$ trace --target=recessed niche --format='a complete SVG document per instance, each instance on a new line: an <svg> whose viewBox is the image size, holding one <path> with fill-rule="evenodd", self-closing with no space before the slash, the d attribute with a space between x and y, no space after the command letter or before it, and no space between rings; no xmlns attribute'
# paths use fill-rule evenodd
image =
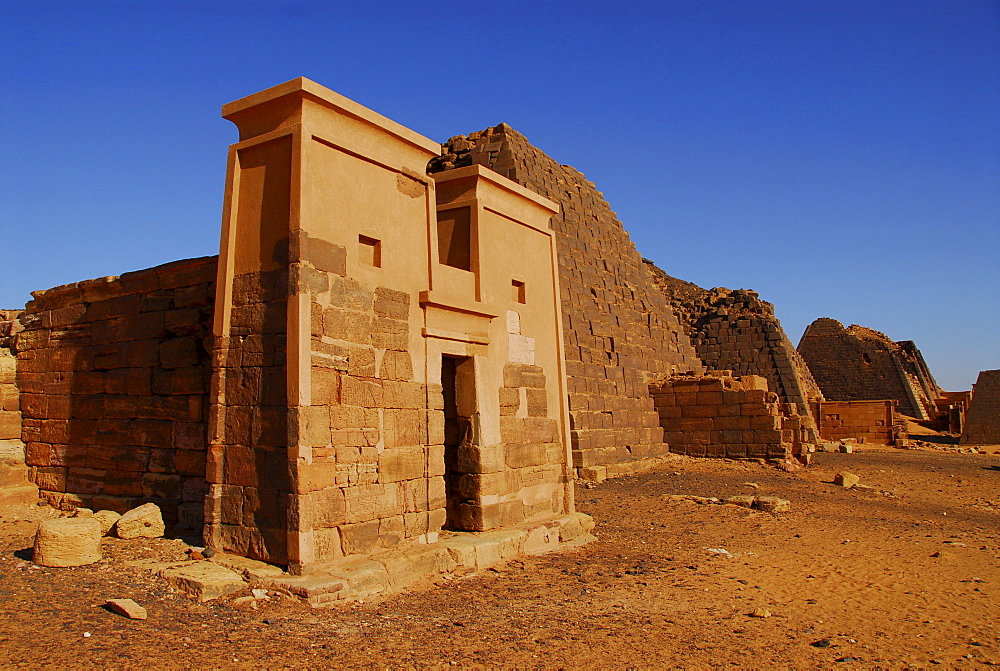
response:
<svg viewBox="0 0 1000 671"><path fill-rule="evenodd" d="M526 289L525 282L517 280L512 280L512 299L514 302L523 304L526 303Z"/></svg>
<svg viewBox="0 0 1000 671"><path fill-rule="evenodd" d="M469 207L464 207L445 210L438 212L438 247L440 263L446 265L468 271L472 271L472 257L471 212Z"/></svg>
<svg viewBox="0 0 1000 671"><path fill-rule="evenodd" d="M359 235L359 256L361 263L375 267L381 267L382 263L381 244L380 240L363 235Z"/></svg>

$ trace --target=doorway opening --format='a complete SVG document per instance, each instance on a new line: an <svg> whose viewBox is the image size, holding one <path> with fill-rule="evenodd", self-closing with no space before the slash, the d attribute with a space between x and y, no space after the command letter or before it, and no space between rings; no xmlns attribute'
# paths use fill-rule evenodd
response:
<svg viewBox="0 0 1000 671"><path fill-rule="evenodd" d="M459 450L465 452L464 459L469 459L468 448L477 444L476 427L477 411L474 360L470 357L442 355L441 381L443 390L445 425L445 476L447 520L445 528L456 530L470 530L462 520L462 504L476 504L475 500L468 497L468 486L462 487L462 478L465 474L460 466Z"/></svg>

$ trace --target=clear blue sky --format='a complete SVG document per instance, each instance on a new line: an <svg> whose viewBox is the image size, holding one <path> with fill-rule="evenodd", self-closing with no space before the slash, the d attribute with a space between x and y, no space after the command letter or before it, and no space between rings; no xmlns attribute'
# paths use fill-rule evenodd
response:
<svg viewBox="0 0 1000 671"><path fill-rule="evenodd" d="M221 104L298 76L307 76L437 141L506 121L558 161L576 166L604 192L642 253L670 273L706 287L752 288L772 303L794 343L811 320L824 316L881 330L895 340L914 339L945 389L969 389L980 369L1000 368L1000 6L998 0L884 1L698 1L354 2L63 2L2 0L0 9L0 307L21 307L35 289L217 252L227 145L236 140L235 128L219 117Z"/></svg>

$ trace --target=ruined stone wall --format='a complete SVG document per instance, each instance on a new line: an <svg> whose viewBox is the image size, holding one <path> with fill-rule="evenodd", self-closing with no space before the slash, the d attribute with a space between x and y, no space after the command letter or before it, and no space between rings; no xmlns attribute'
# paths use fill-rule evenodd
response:
<svg viewBox="0 0 1000 671"><path fill-rule="evenodd" d="M0 505L23 503L32 503L38 500L38 488L28 480L29 471L26 465L24 444L21 440L21 422L19 394L16 385L16 334L22 329L18 320L20 311L10 310L0 310Z"/></svg>
<svg viewBox="0 0 1000 671"><path fill-rule="evenodd" d="M20 311L12 310L0 310L0 440L5 441L15 440L20 441L21 433L21 422L18 390L15 384L16 360L15 338L21 327L18 318Z"/></svg>
<svg viewBox="0 0 1000 671"><path fill-rule="evenodd" d="M804 361L788 338L774 312L773 305L760 299L755 291L718 288L705 290L693 284L669 276L650 261L645 261L657 283L673 306L700 358L709 369L733 371L735 376L758 375L767 379L769 389L777 394L782 402L798 404L804 412L808 412L808 400L822 397L822 393Z"/></svg>
<svg viewBox="0 0 1000 671"><path fill-rule="evenodd" d="M24 330L17 335L17 382L23 419L22 434L32 479L54 505L106 508L123 511L148 500L159 504L168 523L200 531L205 490L206 409L210 366L207 346L213 305L216 262L215 256L177 262L124 275L85 281L33 293L34 298L20 317Z"/></svg>
<svg viewBox="0 0 1000 671"><path fill-rule="evenodd" d="M818 418L820 435L823 440L838 441L848 438L857 440L864 443L893 444L895 440L894 421L896 400L875 400L873 401L822 401L815 404L814 415Z"/></svg>
<svg viewBox="0 0 1000 671"><path fill-rule="evenodd" d="M682 375L656 381L649 386L671 452L693 456L742 459L749 458L771 458L784 459L807 454L812 433L806 430L813 425L808 415L798 415L797 405L781 403L776 393L768 390L768 382L761 376L732 377L715 371L706 376Z"/></svg>
<svg viewBox="0 0 1000 671"><path fill-rule="evenodd" d="M960 439L961 444L984 445L1000 445L1000 370L981 371L973 388L972 399L965 417L965 426Z"/></svg>
<svg viewBox="0 0 1000 671"><path fill-rule="evenodd" d="M894 342L878 331L856 325L845 328L838 320L820 317L806 329L799 344L798 349L820 387L826 399L839 401L892 399L898 401L898 412L920 419L930 419L935 412L935 400L941 393L926 367L922 357L912 342Z"/></svg>
<svg viewBox="0 0 1000 671"><path fill-rule="evenodd" d="M430 164L433 172L474 164L483 165L560 204L562 211L551 220L556 232L574 465L578 468L627 461L663 454L662 432L645 383L651 375L702 369L701 363L662 293L656 287L623 226L595 186L574 168L557 163L504 123L487 130L452 138L443 147L443 156Z"/></svg>

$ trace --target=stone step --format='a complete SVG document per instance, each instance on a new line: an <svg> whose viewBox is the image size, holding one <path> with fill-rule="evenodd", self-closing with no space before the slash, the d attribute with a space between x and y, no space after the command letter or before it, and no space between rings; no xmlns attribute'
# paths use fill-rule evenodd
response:
<svg viewBox="0 0 1000 671"><path fill-rule="evenodd" d="M596 539L590 532L594 525L590 517L581 513L573 513L487 532L441 532L438 542L390 549L368 557L351 557L308 568L306 574L298 576L284 575L267 578L261 581L264 586L285 590L304 599L313 607L329 607L338 601L363 599L373 595L397 592L415 584L445 574L464 574L484 570L521 554L537 555L558 550L579 547Z"/></svg>

